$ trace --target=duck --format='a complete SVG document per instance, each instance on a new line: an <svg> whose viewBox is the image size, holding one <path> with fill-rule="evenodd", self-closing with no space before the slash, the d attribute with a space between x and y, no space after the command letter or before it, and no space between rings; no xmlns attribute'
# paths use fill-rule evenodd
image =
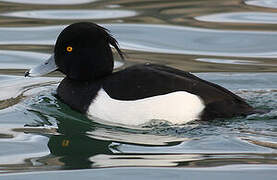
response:
<svg viewBox="0 0 277 180"><path fill-rule="evenodd" d="M153 120L162 120L174 124L184 124L196 120L207 121L216 119L229 118L240 116L245 116L255 113L255 110L242 98L221 86L202 79L188 72L164 65L147 63L130 66L114 72L114 59L111 46L115 48L120 57L124 60L125 56L120 49L117 41L106 28L91 22L78 22L68 26L59 34L54 47L54 53L43 63L29 70L25 73L25 77L35 77L44 75L54 71L59 71L66 76L60 83L57 88L57 96L61 101L69 106L74 110L85 114L91 119L98 118L102 120L119 124L132 125L141 125L149 122Z"/></svg>

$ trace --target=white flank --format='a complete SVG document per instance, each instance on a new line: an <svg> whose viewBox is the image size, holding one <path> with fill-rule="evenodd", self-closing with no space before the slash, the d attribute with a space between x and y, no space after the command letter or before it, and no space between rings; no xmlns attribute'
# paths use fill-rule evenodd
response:
<svg viewBox="0 0 277 180"><path fill-rule="evenodd" d="M199 97L190 93L183 91L177 91L172 93L136 100L120 100L112 99L102 88L98 93L96 97L93 101L88 110L88 115L96 117L106 121L111 121L109 122L131 125L140 125L150 121L151 120L165 120L174 124L181 124L186 123L190 121L198 119L205 106L204 105Z"/></svg>

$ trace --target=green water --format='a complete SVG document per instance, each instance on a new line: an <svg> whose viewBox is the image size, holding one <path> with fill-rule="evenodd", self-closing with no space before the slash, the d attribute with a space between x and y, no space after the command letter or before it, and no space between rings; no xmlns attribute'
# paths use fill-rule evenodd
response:
<svg viewBox="0 0 277 180"><path fill-rule="evenodd" d="M1 0L0 5L0 179L96 179L238 179L276 179L277 171L277 65L276 61L277 53L277 0L272 0L181 0L159 1L137 0L113 0L108 1L96 0L58 0L52 1L30 0ZM195 122L178 126L159 121L154 121L143 126L130 127L102 121L98 119L90 120L85 116L72 110L56 98L56 89L62 78L62 74L54 73L42 78L23 78L24 72L49 57L52 52L56 37L65 26L78 21L90 21L98 23L109 29L116 38L127 57L124 62L115 54L116 68L125 65L150 62L163 64L191 72L204 79L220 84L246 99L252 106L268 110L267 114L216 120L209 122Z"/></svg>

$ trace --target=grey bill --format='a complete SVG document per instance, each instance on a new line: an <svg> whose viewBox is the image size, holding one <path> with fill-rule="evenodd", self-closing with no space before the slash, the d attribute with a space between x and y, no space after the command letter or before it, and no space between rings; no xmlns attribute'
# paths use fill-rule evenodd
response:
<svg viewBox="0 0 277 180"><path fill-rule="evenodd" d="M28 71L25 72L25 77L35 77L42 76L49 73L54 71L58 69L57 65L55 63L54 55L50 55L52 56L43 63L33 68Z"/></svg>

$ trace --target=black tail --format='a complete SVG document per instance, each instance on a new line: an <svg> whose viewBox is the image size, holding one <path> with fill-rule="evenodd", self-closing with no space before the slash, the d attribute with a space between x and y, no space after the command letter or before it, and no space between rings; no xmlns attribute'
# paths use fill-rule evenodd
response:
<svg viewBox="0 0 277 180"><path fill-rule="evenodd" d="M254 110L250 113L252 114L265 114L270 112L270 110L266 109L253 109Z"/></svg>

